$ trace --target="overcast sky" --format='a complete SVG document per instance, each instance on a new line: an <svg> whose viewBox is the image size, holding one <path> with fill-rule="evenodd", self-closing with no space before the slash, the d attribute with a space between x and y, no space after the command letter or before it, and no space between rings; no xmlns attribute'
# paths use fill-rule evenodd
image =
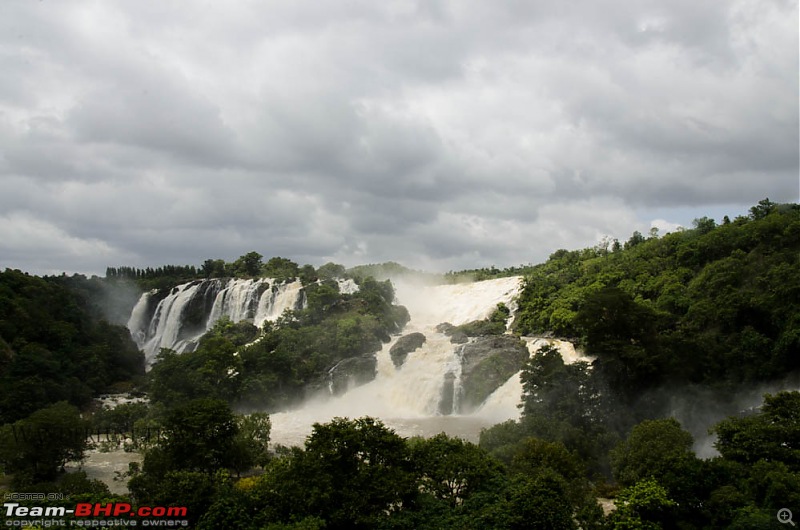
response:
<svg viewBox="0 0 800 530"><path fill-rule="evenodd" d="M196 264L207 258L233 259L251 250L315 265L333 261L347 265L393 260L431 271L540 262L556 249L594 246L604 235L623 239L656 225L664 232L703 216L740 215L764 196L776 202L798 202L798 9L796 0L755 0L399 1L136 1L2 0L0 12L0 266L38 273L103 273L108 265Z"/></svg>

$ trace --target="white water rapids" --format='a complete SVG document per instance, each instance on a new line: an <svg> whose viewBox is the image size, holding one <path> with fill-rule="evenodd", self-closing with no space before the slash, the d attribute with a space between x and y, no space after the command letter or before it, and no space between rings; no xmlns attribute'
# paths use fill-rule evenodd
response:
<svg viewBox="0 0 800 530"><path fill-rule="evenodd" d="M410 353L401 367L396 369L388 352L398 337L383 347L377 355L377 377L369 383L353 389L338 397L327 396L308 401L299 409L271 414L273 444L300 445L310 433L314 422L325 423L335 417L355 418L367 415L378 418L402 436L428 436L443 432L476 442L481 429L509 419L518 419L522 387L518 373L499 388L475 411L468 415L439 415L437 409L448 371L456 377L456 392L461 369L460 345L452 344L446 335L436 332L435 327L444 322L458 325L488 317L501 301L513 310L520 287L521 277L510 277L465 284L426 286L394 280L397 303L406 306L412 318L402 333L422 332L427 340L423 346ZM545 342L552 342L574 361L579 357L570 343L543 339L525 339L532 353Z"/></svg>

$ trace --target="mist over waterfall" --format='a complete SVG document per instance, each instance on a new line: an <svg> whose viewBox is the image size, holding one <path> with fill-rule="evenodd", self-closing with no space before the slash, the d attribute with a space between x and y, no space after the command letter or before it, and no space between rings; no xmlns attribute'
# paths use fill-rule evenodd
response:
<svg viewBox="0 0 800 530"><path fill-rule="evenodd" d="M132 311L128 324L132 337L145 354L147 363L151 364L161 348L170 348L180 353L193 350L201 336L212 327L221 317L227 317L234 321L248 320L260 328L266 320L275 320L286 310L302 309L304 302L301 282L280 283L268 278L258 279L213 279L191 282L179 285L168 291L153 291L143 294ZM348 284L342 288L353 288Z"/></svg>
<svg viewBox="0 0 800 530"><path fill-rule="evenodd" d="M481 428L518 416L522 388L518 371L505 380L481 403L469 405L462 387L471 351L479 344L476 338L455 344L440 325L446 323L456 326L489 317L501 302L514 311L521 281L520 276L454 285L430 285L394 280L397 302L408 309L411 317L401 336L395 337L376 354L376 378L369 383L352 388L338 396L322 395L308 401L300 408L271 415L273 442L287 445L301 444L315 422L324 423L335 417L358 417L366 415L379 418L403 436L430 435L443 431L475 441ZM399 366L391 353L404 337L424 335L422 345L410 351ZM526 341L525 359L547 339L530 339ZM492 337L495 342L519 342L515 337ZM569 351L571 343L555 343Z"/></svg>

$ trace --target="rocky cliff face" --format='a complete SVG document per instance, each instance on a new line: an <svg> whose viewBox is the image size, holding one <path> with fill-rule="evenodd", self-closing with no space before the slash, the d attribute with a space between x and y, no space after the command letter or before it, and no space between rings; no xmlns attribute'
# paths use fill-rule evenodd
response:
<svg viewBox="0 0 800 530"><path fill-rule="evenodd" d="M462 364L461 370L459 412L468 413L481 405L488 396L522 368L529 356L529 352L524 342L515 336L507 335L479 337L468 343L463 345L461 352Z"/></svg>

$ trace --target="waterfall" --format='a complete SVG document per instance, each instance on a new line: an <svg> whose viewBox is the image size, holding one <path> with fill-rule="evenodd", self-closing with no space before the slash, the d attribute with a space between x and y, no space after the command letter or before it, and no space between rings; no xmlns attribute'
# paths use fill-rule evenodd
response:
<svg viewBox="0 0 800 530"><path fill-rule="evenodd" d="M511 277L464 284L429 286L394 280L397 303L406 306L412 318L403 331L404 335L416 332L424 334L426 339L422 346L409 353L400 367L396 367L389 353L400 337L395 337L376 354L376 379L336 397L326 395L306 402L301 408L271 415L273 438L274 443L300 444L311 429L312 423L329 421L334 417L357 417L367 415L379 418L403 435L434 434L443 430L475 439L480 429L495 423L477 413L460 415L459 400L463 345L453 344L448 336L436 330L437 325L446 322L457 325L489 317L500 302L515 309L515 299L519 293L521 277ZM520 386L512 405L515 411L521 395Z"/></svg>
<svg viewBox="0 0 800 530"><path fill-rule="evenodd" d="M273 442L287 444L301 444L314 422L325 422L337 416L356 417L367 415L379 418L403 436L435 434L442 431L476 440L480 429L508 419L518 419L522 387L519 372L492 381L493 393L463 407L468 348L474 362L475 348L481 339L471 339L466 343L454 343L439 324L448 323L456 326L489 317L501 302L514 311L521 281L520 276L453 285L427 285L394 280L396 302L408 308L411 318L403 332L404 336L419 332L426 337L422 345L406 353L402 361L395 364L390 351L402 337L396 336L375 355L375 379L336 396L326 393L308 401L296 410L272 414ZM145 352L150 364L162 346L182 353L196 347L197 340L223 316L235 321L248 320L260 327L265 321L278 319L286 309L302 309L306 297L300 282L279 283L271 279L213 279L186 283L167 291L152 291L143 295L132 311L128 326L134 339ZM552 339L523 337L530 355L546 342L558 347L567 363L584 359L569 342ZM354 293L358 286L350 280L339 280L341 293ZM525 357L525 349L511 337L495 337L515 343Z"/></svg>
<svg viewBox="0 0 800 530"><path fill-rule="evenodd" d="M207 321L206 329L210 329L222 316L226 316L234 322L248 319L252 320L255 314L254 303L258 303L260 289L269 288L269 284L263 280L248 280L231 279L215 296L212 308Z"/></svg>
<svg viewBox="0 0 800 530"><path fill-rule="evenodd" d="M305 298L299 281L279 283L272 279L213 279L190 282L175 287L167 293L154 291L143 294L132 311L128 324L132 338L144 352L148 365L152 363L161 348L170 348L180 353L194 349L199 338L221 318L226 317L235 322L247 319L259 327L267 320L276 320L286 309L295 310L302 309Z"/></svg>
<svg viewBox="0 0 800 530"><path fill-rule="evenodd" d="M133 339L140 348L147 341L146 332L149 326L150 316L148 316L148 308L151 298L155 294L155 290L143 294L139 299L137 303L132 310L131 315L127 323L127 326L131 333Z"/></svg>
<svg viewBox="0 0 800 530"><path fill-rule="evenodd" d="M148 363L152 361L159 350L164 347L182 351L187 347L187 340L179 337L183 323L182 316L188 302L192 299L199 288L201 283L188 283L176 287L164 298L157 305L154 314L148 323L144 336L145 342L139 345L144 351ZM132 332L132 336L141 338L143 330L139 329Z"/></svg>
<svg viewBox="0 0 800 530"><path fill-rule="evenodd" d="M256 326L261 327L266 320L273 321L280 317L286 309L296 310L301 309L303 300L301 292L302 286L300 282L294 282L289 284L278 286L273 285L268 294L264 293L259 300L254 322Z"/></svg>

